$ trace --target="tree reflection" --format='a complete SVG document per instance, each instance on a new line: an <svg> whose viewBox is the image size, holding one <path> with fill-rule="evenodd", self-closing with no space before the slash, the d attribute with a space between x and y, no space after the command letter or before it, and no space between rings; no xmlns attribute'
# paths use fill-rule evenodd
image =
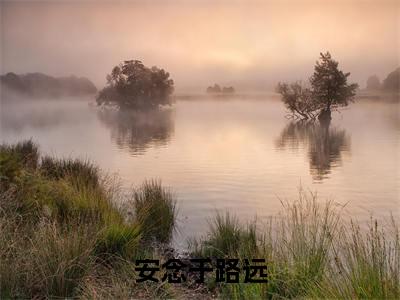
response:
<svg viewBox="0 0 400 300"><path fill-rule="evenodd" d="M162 110L163 109L140 111L118 111L105 109L98 112L98 118L106 127L110 129L111 134L111 138L117 145L120 149L127 149L134 154L143 154L148 148L155 147L159 147L167 144L172 136L174 129L173 113L170 109Z"/></svg>
<svg viewBox="0 0 400 300"><path fill-rule="evenodd" d="M331 168L338 166L341 162L342 158L342 153L350 150L350 137L347 135L345 130L330 127L329 124L322 125L308 122L292 122L284 128L277 143L278 148L282 149L286 148L296 150L302 147L307 149L310 166L310 173L314 180L321 181L326 178L327 178L331 171Z"/></svg>

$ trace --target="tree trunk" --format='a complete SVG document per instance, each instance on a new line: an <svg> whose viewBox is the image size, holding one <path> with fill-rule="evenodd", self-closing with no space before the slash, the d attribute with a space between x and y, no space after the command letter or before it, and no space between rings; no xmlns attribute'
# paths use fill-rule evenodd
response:
<svg viewBox="0 0 400 300"><path fill-rule="evenodd" d="M318 119L321 124L326 125L330 123L331 119L331 112L330 108L329 108L322 110L318 116Z"/></svg>

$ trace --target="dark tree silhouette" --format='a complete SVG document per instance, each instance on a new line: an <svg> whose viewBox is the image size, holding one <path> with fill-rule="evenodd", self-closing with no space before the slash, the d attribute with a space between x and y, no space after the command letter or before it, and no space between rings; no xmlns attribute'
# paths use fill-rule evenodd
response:
<svg viewBox="0 0 400 300"><path fill-rule="evenodd" d="M235 89L231 86L229 87L223 87L222 92L223 93L227 94L231 94L235 93Z"/></svg>
<svg viewBox="0 0 400 300"><path fill-rule="evenodd" d="M331 120L331 110L346 106L354 99L355 94L358 84L348 84L347 79L350 73L345 73L338 69L338 62L333 60L329 52L324 54L320 52L320 59L316 63L313 74L309 81L311 83L309 88L303 86L299 83L290 84L284 83L279 83L277 90L283 97L282 99L286 106L293 115L305 119L314 119L317 115L320 121Z"/></svg>
<svg viewBox="0 0 400 300"><path fill-rule="evenodd" d="M169 78L170 74L164 70L157 67L153 67L149 68L143 65L142 61L134 60L129 60L113 68L111 74L107 75L107 86L100 91L96 99L98 105L107 104L116 104L120 109L130 108L134 109L155 108L161 105L165 105L170 104L170 96L173 91L173 87L174 81Z"/></svg>
<svg viewBox="0 0 400 300"><path fill-rule="evenodd" d="M221 93L222 91L221 87L217 84L214 84L214 86L209 86L207 89L207 93Z"/></svg>
<svg viewBox="0 0 400 300"><path fill-rule="evenodd" d="M357 84L348 84L347 79L350 73L345 73L338 69L338 62L332 59L330 54L328 51L326 54L320 53L320 60L316 62L314 69L314 73L311 78L310 81L312 89L312 96L313 98L321 109L319 116L320 119L331 119L331 109L347 106L349 102L353 100L355 95L355 92L358 86Z"/></svg>

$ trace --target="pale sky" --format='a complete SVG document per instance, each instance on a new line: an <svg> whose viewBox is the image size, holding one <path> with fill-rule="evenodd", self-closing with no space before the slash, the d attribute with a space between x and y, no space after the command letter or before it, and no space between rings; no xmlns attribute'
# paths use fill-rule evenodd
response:
<svg viewBox="0 0 400 300"><path fill-rule="evenodd" d="M47 2L37 1L1 1L1 73L12 71L18 73L41 72L57 76L74 74L89 77L99 88L105 84L105 77L117 63L129 59L139 59L149 66L156 65L170 72L178 91L194 90L203 91L207 85L217 82L224 84L234 84L241 89L271 89L277 82L308 78L313 70L313 66L321 51L329 50L344 70L352 73L350 78L364 86L368 76L376 74L382 79L391 71L400 65L400 1L378 0L374 1L354 0L343 1L339 0L301 1L157 1L76 1Z"/></svg>

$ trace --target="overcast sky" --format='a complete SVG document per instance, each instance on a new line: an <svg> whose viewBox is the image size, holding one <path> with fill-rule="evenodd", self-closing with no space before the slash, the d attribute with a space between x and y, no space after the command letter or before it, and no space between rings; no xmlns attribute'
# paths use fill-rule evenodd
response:
<svg viewBox="0 0 400 300"><path fill-rule="evenodd" d="M329 50L344 70L352 73L351 78L363 86L368 75L376 74L383 79L386 74L399 66L400 14L400 1L327 0L313 1L189 1L94 1L57 1L51 2L31 1L1 1L1 72L42 72L57 76L74 74L90 78L99 87L105 84L105 77L113 66L126 59L140 59L148 66L156 65L169 71L174 80L178 91L195 90L204 90L205 86L212 83L233 84L241 88L269 89L281 80L307 79L313 70L313 66L321 51Z"/></svg>

